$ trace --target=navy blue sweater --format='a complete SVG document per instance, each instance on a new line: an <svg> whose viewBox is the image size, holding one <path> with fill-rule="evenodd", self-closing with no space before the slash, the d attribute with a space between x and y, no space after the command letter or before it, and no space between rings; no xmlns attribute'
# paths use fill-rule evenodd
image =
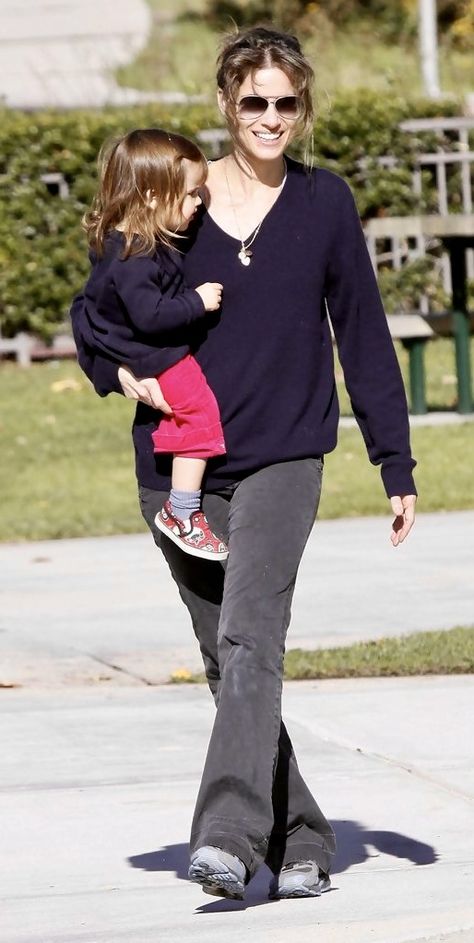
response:
<svg viewBox="0 0 474 943"><path fill-rule="evenodd" d="M89 252L92 269L83 293L83 311L89 327L91 341L96 351L130 367L137 377L161 372L181 359L189 350L183 328L189 328L192 323L206 314L204 304L199 294L194 289L185 289L183 281L183 256L175 250L160 247L151 255L132 255L123 259L125 238L119 231L113 231L106 237L103 256L98 257L94 251Z"/></svg>
<svg viewBox="0 0 474 943"><path fill-rule="evenodd" d="M224 284L221 314L196 320L183 331L219 402L227 447L227 456L209 461L205 488L212 491L270 463L326 454L336 447L339 410L335 385L329 311L349 394L372 463L380 465L387 495L416 493L412 473L415 463L410 453L408 413L403 383L352 194L343 179L321 168L309 173L299 164L288 159L288 175L284 188L264 220L254 244L251 266L243 267L237 256L241 243L223 231L205 210L199 218L185 261L184 272L189 286L216 280ZM153 454L151 433L159 416L144 404L138 404L133 431L138 482L148 488L169 489L170 458ZM80 363L101 395L120 390L116 363L95 352L80 296L73 305L72 316Z"/></svg>

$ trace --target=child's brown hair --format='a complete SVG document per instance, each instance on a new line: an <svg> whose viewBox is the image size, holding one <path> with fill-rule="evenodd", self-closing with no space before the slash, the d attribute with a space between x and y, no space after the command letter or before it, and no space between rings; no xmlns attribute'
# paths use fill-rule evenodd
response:
<svg viewBox="0 0 474 943"><path fill-rule="evenodd" d="M185 137L156 128L133 130L120 138L105 144L99 154L100 183L90 211L83 218L83 224L90 245L99 255L103 254L105 237L109 231L119 226L125 237L124 259L133 254L149 254L155 250L157 240L170 248L181 220L181 206L186 194L186 177L183 159L201 165L203 184L207 176L207 162L199 148Z"/></svg>

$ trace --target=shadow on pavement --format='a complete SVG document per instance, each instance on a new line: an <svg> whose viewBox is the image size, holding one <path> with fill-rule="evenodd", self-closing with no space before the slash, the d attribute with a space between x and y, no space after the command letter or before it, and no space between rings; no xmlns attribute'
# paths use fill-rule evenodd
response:
<svg viewBox="0 0 474 943"><path fill-rule="evenodd" d="M184 880L188 880L189 859L190 855L188 843L183 843L164 846L159 850L129 857L127 861L131 867L150 872L163 871L174 871L177 878Z"/></svg>
<svg viewBox="0 0 474 943"><path fill-rule="evenodd" d="M417 866L433 864L439 859L434 847L408 836L392 831L378 830L367 828L361 823L349 820L344 821L331 821L336 835L337 849L334 866L332 870L333 874L342 873L353 865L362 863L370 858L377 857L382 854L408 860Z"/></svg>
<svg viewBox="0 0 474 943"><path fill-rule="evenodd" d="M156 851L130 857L126 860L133 867L148 871L174 871L177 878L188 881L189 855L189 843L183 843L174 845L168 845ZM264 865L258 872L249 884L244 901L221 899L213 899L204 894L204 901L210 901L197 909L197 913L207 913L240 910L270 902L268 898L268 890L271 873Z"/></svg>
<svg viewBox="0 0 474 943"><path fill-rule="evenodd" d="M346 821L331 821L336 837L338 849L332 873L337 874L344 872L350 867L383 854L410 861L416 866L431 865L439 859L434 847L411 837L392 831L371 829L356 821ZM177 879L188 880L189 854L189 845L185 843L164 846L159 850L129 857L127 861L131 867L150 872L159 871L174 871ZM198 913L204 913L240 910L270 902L268 898L268 888L271 872L263 865L249 884L245 901L215 900L198 908Z"/></svg>

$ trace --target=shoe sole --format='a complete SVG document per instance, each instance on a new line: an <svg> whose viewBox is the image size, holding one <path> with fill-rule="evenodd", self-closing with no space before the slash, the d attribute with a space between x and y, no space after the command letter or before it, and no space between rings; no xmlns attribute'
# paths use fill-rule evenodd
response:
<svg viewBox="0 0 474 943"><path fill-rule="evenodd" d="M211 865L201 862L190 865L188 877L191 882L200 884L204 892L213 896L221 896L229 899L242 900L244 895L244 885L230 870L227 874L220 872L215 872Z"/></svg>
<svg viewBox="0 0 474 943"><path fill-rule="evenodd" d="M204 559L212 561L219 561L227 559L228 555L228 551L222 552L214 552L189 546L188 545L184 546L181 538L168 529L166 525L160 520L159 515L155 516L155 524L157 528L178 546L179 546L184 553Z"/></svg>
<svg viewBox="0 0 474 943"><path fill-rule="evenodd" d="M319 880L318 885L308 886L303 883L298 885L294 885L290 888L286 889L283 887L270 892L270 899L274 900L310 897L318 897L330 888L331 883L329 878Z"/></svg>

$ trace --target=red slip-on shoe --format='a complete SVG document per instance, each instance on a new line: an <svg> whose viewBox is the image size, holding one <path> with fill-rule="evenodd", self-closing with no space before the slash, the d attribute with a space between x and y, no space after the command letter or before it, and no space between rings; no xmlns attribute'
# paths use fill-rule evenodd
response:
<svg viewBox="0 0 474 943"><path fill-rule="evenodd" d="M183 522L172 514L170 502L166 501L164 506L155 518L155 524L160 531L165 534L186 553L204 559L218 561L226 559L228 555L227 545L213 533L203 512L199 510L192 512L188 522Z"/></svg>

